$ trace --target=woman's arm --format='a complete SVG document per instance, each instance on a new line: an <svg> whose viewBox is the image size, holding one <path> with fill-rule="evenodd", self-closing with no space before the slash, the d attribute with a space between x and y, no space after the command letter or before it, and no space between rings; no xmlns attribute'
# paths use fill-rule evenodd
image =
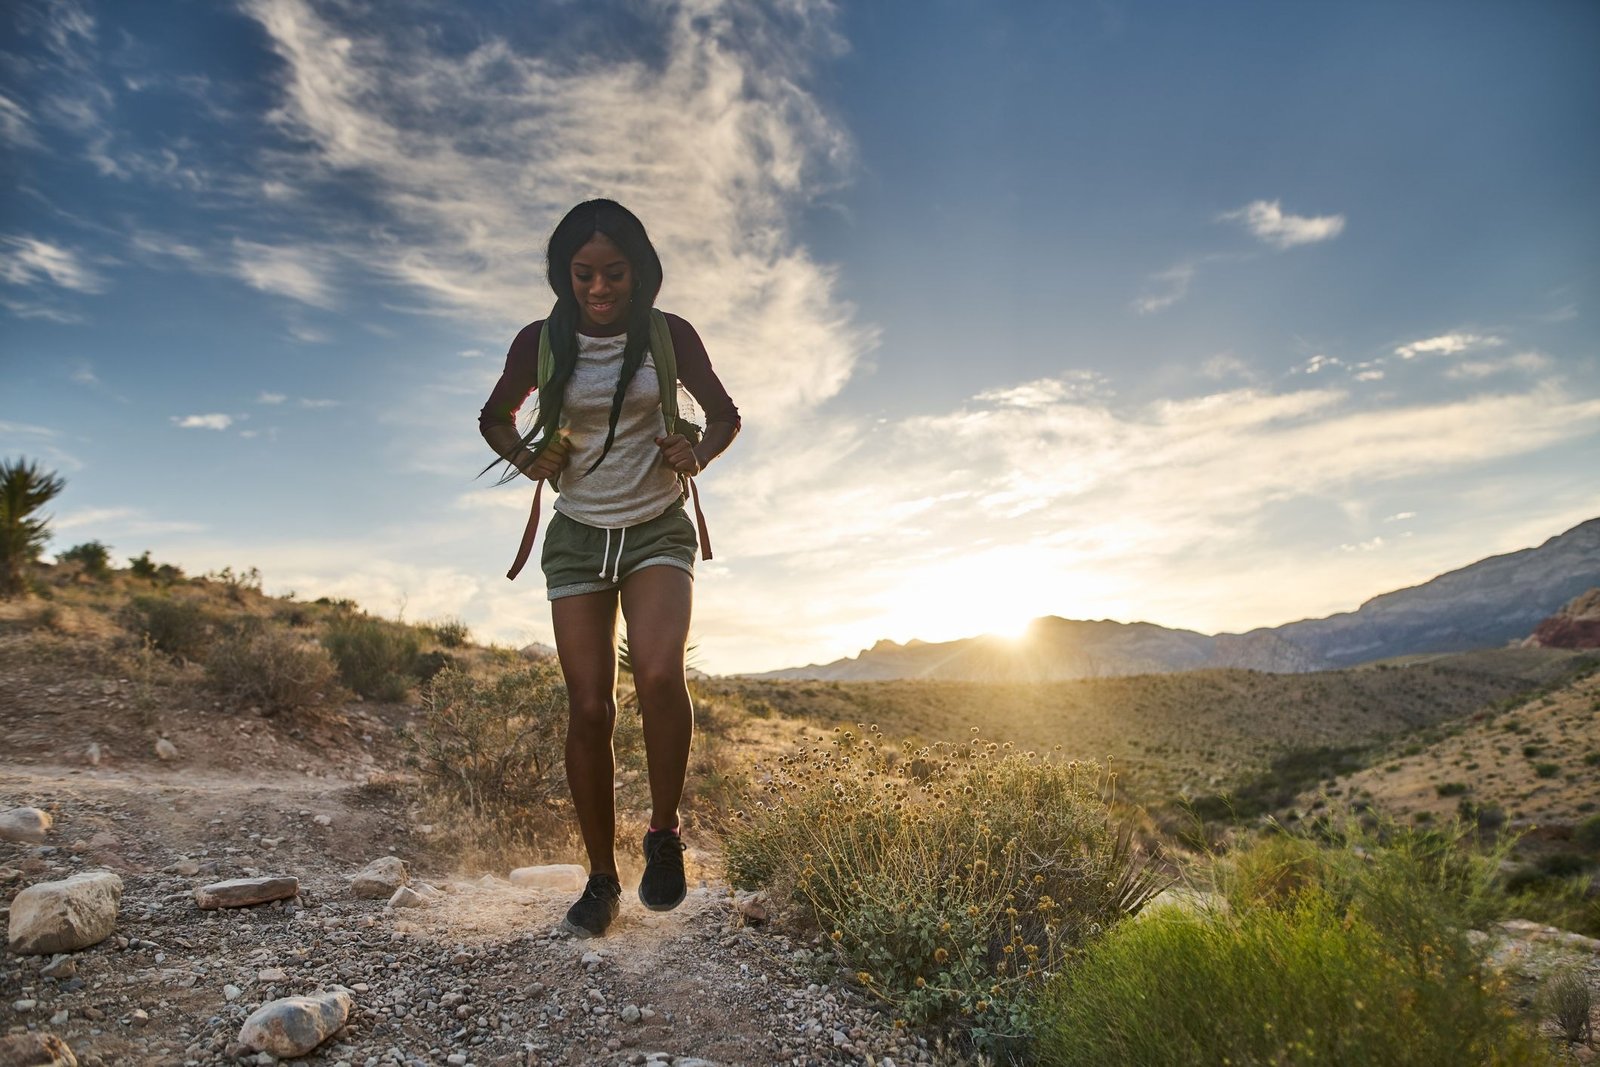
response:
<svg viewBox="0 0 1600 1067"><path fill-rule="evenodd" d="M704 344L692 326L679 316L667 314L666 318L672 338L679 379L704 412L707 422L701 441L693 450L701 469L727 449L741 428L741 418L738 410L714 371Z"/></svg>
<svg viewBox="0 0 1600 1067"><path fill-rule="evenodd" d="M535 322L521 330L510 346L502 374L480 412L479 432L495 453L529 476L535 478L543 476L532 472L533 454L522 442L522 436L516 429L516 414L537 385L539 336L542 322Z"/></svg>

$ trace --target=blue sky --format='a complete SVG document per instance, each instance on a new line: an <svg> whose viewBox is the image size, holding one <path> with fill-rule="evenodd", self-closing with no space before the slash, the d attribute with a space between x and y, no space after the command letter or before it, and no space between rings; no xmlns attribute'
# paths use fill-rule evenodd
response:
<svg viewBox="0 0 1600 1067"><path fill-rule="evenodd" d="M701 480L718 558L701 566L694 636L708 670L756 670L850 654L879 637L941 639L1012 628L1040 613L1233 631L1354 608L1365 598L1548 537L1600 512L1600 389L1595 300L1600 291L1600 10L1591 4L786 3L376 3L275 0L122 4L25 0L8 6L0 49L0 132L7 190L0 212L0 455L35 457L68 479L55 510L56 549L91 539L203 570L259 566L270 591L353 596L376 612L417 620L457 614L486 640L550 640L539 575L504 581L529 493L472 478L489 458L474 422L514 332L549 307L540 253L554 219L579 198L610 194L641 213L661 249L668 277L659 303L695 322L746 419L746 433Z"/></svg>

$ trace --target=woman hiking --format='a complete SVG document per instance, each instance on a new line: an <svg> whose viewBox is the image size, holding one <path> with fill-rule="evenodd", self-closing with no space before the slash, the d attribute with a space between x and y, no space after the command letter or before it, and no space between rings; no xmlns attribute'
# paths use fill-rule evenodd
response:
<svg viewBox="0 0 1600 1067"><path fill-rule="evenodd" d="M687 482L730 445L740 426L740 414L714 372L703 344L688 321L653 309L664 276L658 255L637 216L611 200L590 200L571 209L550 235L546 278L558 298L549 316L522 329L511 345L504 369L479 417L482 437L510 467L559 491L541 553L558 655L569 698L565 767L590 870L586 888L566 914L565 927L579 937L602 936L619 912L621 890L615 857L614 754L617 662L616 625L619 608L625 620L648 763L652 816L643 841L645 868L637 893L645 907L662 912L677 907L686 893L678 810L688 765L694 713L684 674L698 528L684 508ZM657 377L664 352L670 349L678 380L705 413L705 430L674 418L674 384ZM516 412L537 388L537 415L525 436L516 430ZM514 575L528 552L537 518L536 508Z"/></svg>

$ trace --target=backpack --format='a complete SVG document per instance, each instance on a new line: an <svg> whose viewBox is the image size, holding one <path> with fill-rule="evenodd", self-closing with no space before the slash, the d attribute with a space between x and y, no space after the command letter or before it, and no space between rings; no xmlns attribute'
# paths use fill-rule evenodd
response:
<svg viewBox="0 0 1600 1067"><path fill-rule="evenodd" d="M677 399L678 382L675 353L667 321L660 310L652 308L650 312L650 351L659 382L664 429L667 434L680 433L696 445L701 440L701 427L680 417ZM529 558L537 532L544 479L539 479L530 512L516 557L506 576L510 581L515 579ZM701 559L713 559L708 531L693 478L680 474L678 480L693 501ZM554 373L554 356L547 329L540 328L537 384L541 394Z"/></svg>

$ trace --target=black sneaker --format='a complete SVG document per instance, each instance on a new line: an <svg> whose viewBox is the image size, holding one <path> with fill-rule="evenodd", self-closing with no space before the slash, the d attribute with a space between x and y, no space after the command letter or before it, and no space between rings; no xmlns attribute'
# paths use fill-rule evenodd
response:
<svg viewBox="0 0 1600 1067"><path fill-rule="evenodd" d="M616 876L602 873L590 875L583 894L569 909L562 925L567 932L579 938L601 937L618 914L620 909L621 886Z"/></svg>
<svg viewBox="0 0 1600 1067"><path fill-rule="evenodd" d="M641 902L648 908L655 911L671 911L685 899L686 889L683 855L685 847L678 833L672 830L650 830L643 838L643 851L646 865L639 886L638 894Z"/></svg>

